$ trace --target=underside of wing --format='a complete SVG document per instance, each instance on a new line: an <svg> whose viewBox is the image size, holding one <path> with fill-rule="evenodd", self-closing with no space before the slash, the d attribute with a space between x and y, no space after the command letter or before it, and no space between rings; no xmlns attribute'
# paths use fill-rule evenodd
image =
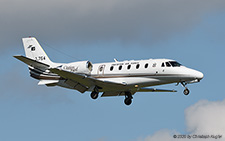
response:
<svg viewBox="0 0 225 141"><path fill-rule="evenodd" d="M49 65L42 63L32 59L28 58L24 56L20 55L21 56L14 56L14 57L28 65L32 67L38 68L42 68L45 69L49 68Z"/></svg>
<svg viewBox="0 0 225 141"><path fill-rule="evenodd" d="M105 97L116 96L120 96L120 93L122 92L114 91L107 91L109 92L104 92L101 96L101 97Z"/></svg>
<svg viewBox="0 0 225 141"><path fill-rule="evenodd" d="M146 87L135 90L132 90L130 91L133 96L136 92L178 92L175 90L167 90L163 89L149 88L144 88ZM118 96L124 96L125 94L125 92L123 91L108 91L106 92L105 92L100 96L103 97Z"/></svg>
<svg viewBox="0 0 225 141"><path fill-rule="evenodd" d="M175 90L169 90L161 89L151 88L147 88L143 87L145 88L141 88L136 91L139 92L178 92Z"/></svg>
<svg viewBox="0 0 225 141"><path fill-rule="evenodd" d="M118 96L125 96L125 92L123 91L106 91L108 92L104 92L101 96L101 97L105 97ZM131 95L133 95L137 92L131 91L131 93L130 91Z"/></svg>

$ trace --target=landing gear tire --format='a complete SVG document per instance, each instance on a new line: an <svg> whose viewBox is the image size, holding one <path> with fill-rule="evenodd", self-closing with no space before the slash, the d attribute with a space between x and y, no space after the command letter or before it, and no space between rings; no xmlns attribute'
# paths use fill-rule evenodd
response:
<svg viewBox="0 0 225 141"><path fill-rule="evenodd" d="M125 98L124 102L126 105L130 105L132 102L133 97L132 96L131 92L127 91L129 92L125 92Z"/></svg>
<svg viewBox="0 0 225 141"><path fill-rule="evenodd" d="M132 102L132 99L130 98L125 98L124 103L129 106Z"/></svg>
<svg viewBox="0 0 225 141"><path fill-rule="evenodd" d="M91 98L93 99L97 99L98 97L98 92L94 91L91 93Z"/></svg>
<svg viewBox="0 0 225 141"><path fill-rule="evenodd" d="M183 91L184 95L189 95L190 92L189 89L188 90L187 88Z"/></svg>

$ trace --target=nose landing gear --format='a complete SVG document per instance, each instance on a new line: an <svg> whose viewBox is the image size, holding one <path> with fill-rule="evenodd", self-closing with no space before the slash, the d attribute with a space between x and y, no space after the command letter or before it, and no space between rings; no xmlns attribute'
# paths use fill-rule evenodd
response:
<svg viewBox="0 0 225 141"><path fill-rule="evenodd" d="M186 86L188 84L184 82L181 82L182 86L185 87L185 90L183 91L184 95L189 95L190 91Z"/></svg>

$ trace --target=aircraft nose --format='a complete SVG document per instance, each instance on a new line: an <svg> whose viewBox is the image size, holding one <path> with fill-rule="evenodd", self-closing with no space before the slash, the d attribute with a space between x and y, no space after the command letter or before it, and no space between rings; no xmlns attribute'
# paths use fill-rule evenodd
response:
<svg viewBox="0 0 225 141"><path fill-rule="evenodd" d="M202 78L203 79L204 76L202 72L198 71L195 71L194 74L197 80L198 78L199 82Z"/></svg>

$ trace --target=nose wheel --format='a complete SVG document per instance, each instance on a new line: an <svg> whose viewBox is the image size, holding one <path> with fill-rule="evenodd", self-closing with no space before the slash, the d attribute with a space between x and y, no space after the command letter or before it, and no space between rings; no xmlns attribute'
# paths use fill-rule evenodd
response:
<svg viewBox="0 0 225 141"><path fill-rule="evenodd" d="M184 92L183 90L184 95L189 95L190 91L186 86L188 84L184 82L181 82L182 86L185 87Z"/></svg>
<svg viewBox="0 0 225 141"><path fill-rule="evenodd" d="M184 92L183 90L184 95L189 95L190 92L188 88L185 88Z"/></svg>

